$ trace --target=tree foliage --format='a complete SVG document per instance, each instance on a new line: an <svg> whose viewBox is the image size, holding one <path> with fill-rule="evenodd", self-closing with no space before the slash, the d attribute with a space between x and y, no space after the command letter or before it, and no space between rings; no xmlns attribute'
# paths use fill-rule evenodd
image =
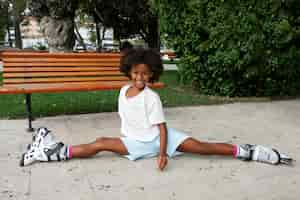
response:
<svg viewBox="0 0 300 200"><path fill-rule="evenodd" d="M31 14L37 17L41 18L45 16L49 16L53 18L59 19L62 18L66 18L71 17L69 18L74 18L75 14L75 10L77 9L78 4L78 0L28 0L28 5L31 11Z"/></svg>
<svg viewBox="0 0 300 200"><path fill-rule="evenodd" d="M234 96L295 95L300 93L300 66L300 2L296 0L266 0L262 1L254 0L227 0L190 0L178 1L154 0L155 5L159 11L161 30L168 42L182 58L179 66L183 81L191 83L203 93L209 94Z"/></svg>
<svg viewBox="0 0 300 200"><path fill-rule="evenodd" d="M150 7L148 0L112 0L108 1L102 0L93 0L90 5L93 7L92 11L96 12L95 14L97 21L101 22L104 26L113 28L117 39L122 39L127 38L138 35L142 37L146 41L150 47L158 48L158 16Z"/></svg>

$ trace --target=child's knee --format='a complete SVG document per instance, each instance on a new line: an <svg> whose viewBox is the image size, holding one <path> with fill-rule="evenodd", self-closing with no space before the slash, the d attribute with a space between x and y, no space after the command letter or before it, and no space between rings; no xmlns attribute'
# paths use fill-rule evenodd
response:
<svg viewBox="0 0 300 200"><path fill-rule="evenodd" d="M96 142L99 143L104 143L110 140L108 139L110 138L104 137L98 137L97 139L96 137Z"/></svg>

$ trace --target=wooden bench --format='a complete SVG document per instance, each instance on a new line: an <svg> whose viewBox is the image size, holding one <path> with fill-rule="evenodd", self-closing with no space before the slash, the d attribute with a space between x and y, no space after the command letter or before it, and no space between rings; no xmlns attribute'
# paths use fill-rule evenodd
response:
<svg viewBox="0 0 300 200"><path fill-rule="evenodd" d="M176 54L174 52L170 51L164 51L166 52L162 52L161 55L161 56L165 56L166 55L169 60L170 58L170 61L172 61L176 58Z"/></svg>
<svg viewBox="0 0 300 200"><path fill-rule="evenodd" d="M83 91L112 90L120 89L123 85L127 84L129 80L126 76L119 71L120 58L120 54L116 53L58 53L36 52L24 52L20 51L16 52L4 52L0 52L0 57L3 63L3 84L0 88L0 94L25 94L26 102L26 107L28 119L28 130L33 132L32 123L31 95L34 93L49 93L60 92ZM149 86L155 88L160 88L165 85L162 83L156 83Z"/></svg>

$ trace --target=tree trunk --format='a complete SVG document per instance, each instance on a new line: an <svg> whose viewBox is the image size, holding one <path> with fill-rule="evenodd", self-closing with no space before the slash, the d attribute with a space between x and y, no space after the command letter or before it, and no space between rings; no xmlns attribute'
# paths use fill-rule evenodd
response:
<svg viewBox="0 0 300 200"><path fill-rule="evenodd" d="M11 47L13 47L13 42L11 38L10 28L8 22L6 26L7 31L8 41L9 47L13 48Z"/></svg>
<svg viewBox="0 0 300 200"><path fill-rule="evenodd" d="M16 5L16 3L14 0L13 16L14 14L13 18L14 22L15 38L15 47L20 49L24 48L22 46L22 40L20 28L20 16L19 11Z"/></svg>
<svg viewBox="0 0 300 200"><path fill-rule="evenodd" d="M41 18L41 24L40 22L41 29L45 36L48 43L49 48L49 52L69 52L73 51L73 47L75 43L74 22L73 18L66 17L57 19L58 18L53 18L48 16Z"/></svg>
<svg viewBox="0 0 300 200"><path fill-rule="evenodd" d="M102 47L102 40L100 34L100 28L99 23L95 22L96 34L97 47L96 51L99 52L101 51Z"/></svg>
<svg viewBox="0 0 300 200"><path fill-rule="evenodd" d="M87 49L86 46L84 42L84 40L81 35L76 24L74 22L75 32L76 38L79 43L83 48L86 52Z"/></svg>
<svg viewBox="0 0 300 200"><path fill-rule="evenodd" d="M27 6L30 8L32 15L37 17L41 19L40 22L41 31L43 32L46 39L48 43L49 48L49 52L69 52L73 51L73 47L75 43L74 22L75 12L78 6L78 0L27 0Z"/></svg>
<svg viewBox="0 0 300 200"><path fill-rule="evenodd" d="M148 44L149 48L153 48L159 50L160 48L159 31L159 29L158 18L156 17L151 20L150 20L148 29L148 33L146 35L146 41Z"/></svg>
<svg viewBox="0 0 300 200"><path fill-rule="evenodd" d="M8 11L8 7L7 10L7 16L6 14L7 18L7 21L6 26L8 39L9 47L13 47L13 42L11 37L10 28L9 18Z"/></svg>

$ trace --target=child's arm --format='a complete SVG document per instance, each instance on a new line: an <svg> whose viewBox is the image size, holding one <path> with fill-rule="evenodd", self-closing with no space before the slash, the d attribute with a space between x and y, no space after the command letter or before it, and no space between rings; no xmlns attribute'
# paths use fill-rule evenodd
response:
<svg viewBox="0 0 300 200"><path fill-rule="evenodd" d="M162 170L166 167L167 163L167 157L166 153L167 145L167 132L166 123L160 123L162 124L158 124L158 125L160 132L160 151L157 162L158 162L158 166L160 170Z"/></svg>

